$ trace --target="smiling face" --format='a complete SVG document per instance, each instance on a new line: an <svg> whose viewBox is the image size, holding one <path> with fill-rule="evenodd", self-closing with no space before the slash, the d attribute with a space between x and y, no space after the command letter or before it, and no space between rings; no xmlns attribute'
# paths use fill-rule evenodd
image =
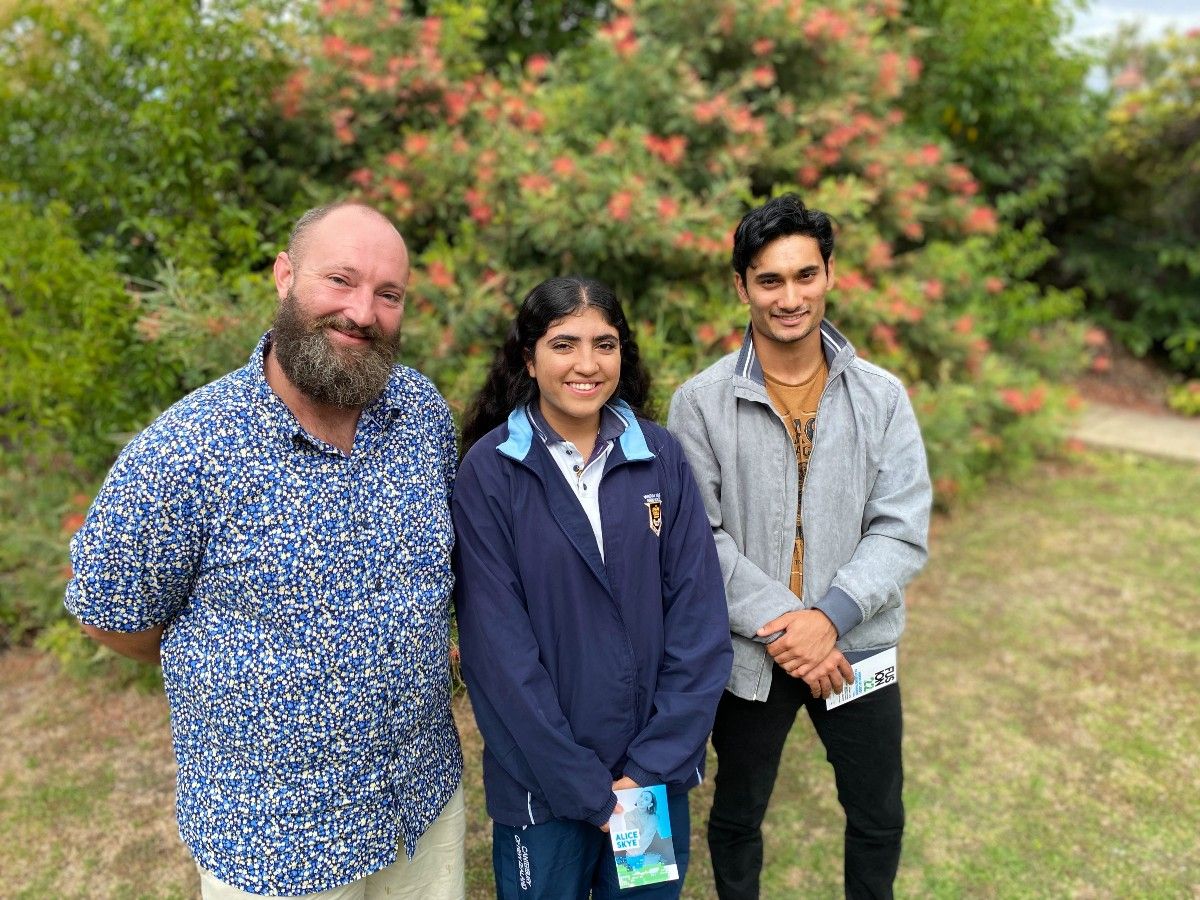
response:
<svg viewBox="0 0 1200 900"><path fill-rule="evenodd" d="M527 372L537 383L540 396L539 408L549 424L563 437L578 443L577 436L594 435L598 429L601 408L617 391L621 372L621 356L618 332L595 307L585 306L578 312L554 321L536 343L526 363Z"/></svg>
<svg viewBox="0 0 1200 900"><path fill-rule="evenodd" d="M272 348L288 380L305 395L318 402L340 407L361 407L379 395L386 386L398 350L409 266L406 248L395 228L382 216L361 207L348 206L334 210L311 226L291 254L281 253L275 263L275 280L281 302L272 331Z"/></svg>
<svg viewBox="0 0 1200 900"><path fill-rule="evenodd" d="M764 247L747 268L745 279L735 273L735 286L742 302L748 305L756 346L762 351L764 342L782 351L790 345L819 348L820 340L819 326L825 312L826 296L834 283L834 264L831 258L827 269L815 238L799 235L791 235L776 239Z"/></svg>

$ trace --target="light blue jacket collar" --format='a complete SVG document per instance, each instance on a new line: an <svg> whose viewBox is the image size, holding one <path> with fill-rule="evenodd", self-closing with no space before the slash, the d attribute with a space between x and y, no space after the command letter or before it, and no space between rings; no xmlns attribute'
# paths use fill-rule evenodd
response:
<svg viewBox="0 0 1200 900"><path fill-rule="evenodd" d="M625 401L616 398L605 406L618 415L626 425L625 429L617 442L627 460L648 460L654 458L654 454L649 448L633 410ZM524 461L532 448L534 431L524 406L519 406L511 412L507 422L508 428L508 438L496 448L498 452L517 461Z"/></svg>

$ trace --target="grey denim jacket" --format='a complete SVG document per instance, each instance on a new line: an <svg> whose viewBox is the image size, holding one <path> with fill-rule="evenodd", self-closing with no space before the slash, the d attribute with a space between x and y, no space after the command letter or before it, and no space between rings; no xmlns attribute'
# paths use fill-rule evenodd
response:
<svg viewBox="0 0 1200 900"><path fill-rule="evenodd" d="M857 357L849 341L827 321L821 321L822 346L829 365L827 385L820 399L801 512L805 546L803 596L799 601L788 588L795 531L798 474L794 447L786 426L771 404L749 329L740 352L731 353L682 385L672 399L667 426L680 439L696 477L715 537L727 595L734 654L728 690L745 699L766 700L771 681L771 660L756 630L780 614L800 608L818 608L827 614L839 633L837 645L852 662L896 644L905 625L904 588L926 561L931 491L923 442L906 390L897 377Z"/></svg>

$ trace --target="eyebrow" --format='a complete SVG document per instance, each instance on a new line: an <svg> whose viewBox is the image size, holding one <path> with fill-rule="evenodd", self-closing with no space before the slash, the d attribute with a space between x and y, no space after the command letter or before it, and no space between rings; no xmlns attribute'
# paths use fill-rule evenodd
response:
<svg viewBox="0 0 1200 900"><path fill-rule="evenodd" d="M574 335L560 333L547 338L547 340L564 340L577 343L581 341L581 337ZM605 340L619 340L619 334L615 333L599 335L593 338L593 342Z"/></svg>
<svg viewBox="0 0 1200 900"><path fill-rule="evenodd" d="M806 275L816 273L821 271L821 266L814 264L799 269L797 274L802 275ZM781 273L773 270L769 270L760 272L756 271L754 277L758 278L767 277L781 277ZM755 266L749 266L748 269L755 269Z"/></svg>

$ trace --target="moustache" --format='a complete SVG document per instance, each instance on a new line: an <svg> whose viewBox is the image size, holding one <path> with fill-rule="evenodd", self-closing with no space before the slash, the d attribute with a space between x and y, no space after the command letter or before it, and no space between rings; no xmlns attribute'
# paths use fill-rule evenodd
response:
<svg viewBox="0 0 1200 900"><path fill-rule="evenodd" d="M311 325L311 330L315 332L321 329L330 328L351 336L369 340L373 343L378 342L383 336L382 330L376 325L360 326L341 314L330 314L314 319Z"/></svg>

